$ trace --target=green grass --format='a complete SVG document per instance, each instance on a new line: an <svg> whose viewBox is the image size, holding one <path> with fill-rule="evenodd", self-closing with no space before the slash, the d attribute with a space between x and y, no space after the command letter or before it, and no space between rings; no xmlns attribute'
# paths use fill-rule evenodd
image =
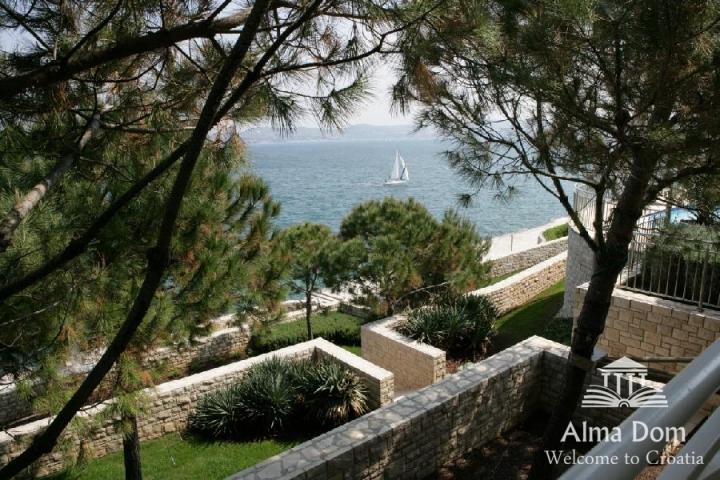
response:
<svg viewBox="0 0 720 480"><path fill-rule="evenodd" d="M248 354L257 355L299 343L307 340L307 329L305 319L301 318L293 321L271 325L254 331L248 346ZM338 345L360 345L360 328L364 320L347 314L333 311L325 313L317 313L312 316L311 321L314 336L323 338Z"/></svg>
<svg viewBox="0 0 720 480"><path fill-rule="evenodd" d="M549 326L555 315L562 306L565 286L563 280L542 292L528 303L517 309L504 315L496 321L497 334L493 339L493 351L499 351L515 344L533 335L545 336ZM559 336L559 331L554 333Z"/></svg>
<svg viewBox="0 0 720 480"><path fill-rule="evenodd" d="M181 480L201 479L205 480L222 479L231 474L252 466L268 458L284 451L300 443L283 441L267 440L252 442L206 442L192 439L184 440L177 434L171 434L156 440L141 443L141 455L144 480L166 479ZM55 480L115 480L124 478L124 472L122 451L89 462L84 468L76 467L70 470L56 474L45 478Z"/></svg>
<svg viewBox="0 0 720 480"><path fill-rule="evenodd" d="M561 224L563 225L558 225L547 229L543 231L543 237L548 241L554 240L568 236L568 224Z"/></svg>
<svg viewBox="0 0 720 480"><path fill-rule="evenodd" d="M342 348L356 355L361 357L362 356L361 351L361 346L357 345L341 345L341 349Z"/></svg>

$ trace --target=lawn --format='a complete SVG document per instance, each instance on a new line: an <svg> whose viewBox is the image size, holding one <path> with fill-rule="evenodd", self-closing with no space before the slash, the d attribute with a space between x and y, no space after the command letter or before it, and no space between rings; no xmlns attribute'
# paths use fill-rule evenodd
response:
<svg viewBox="0 0 720 480"><path fill-rule="evenodd" d="M362 356L361 352L362 352L361 346L357 345L340 345L341 347L342 348L356 355L361 357Z"/></svg>
<svg viewBox="0 0 720 480"><path fill-rule="evenodd" d="M561 224L563 225L558 225L547 229L543 231L543 236L545 240L550 241L554 240L568 236L568 224Z"/></svg>
<svg viewBox="0 0 720 480"><path fill-rule="evenodd" d="M561 322L553 321L554 315L562 308L565 285L563 280L544 291L528 303L517 309L501 317L496 323L497 333L492 342L492 350L497 351L507 348L533 335L540 335L560 341L565 334Z"/></svg>
<svg viewBox="0 0 720 480"><path fill-rule="evenodd" d="M156 440L141 443L141 453L143 476L146 480L160 479L187 480L196 479L211 480L224 478L231 474L249 467L301 443L295 442L268 440L253 442L208 442L190 439L185 440L175 433ZM96 460L92 460L83 468L77 467L45 478L55 480L115 480L124 478L123 456L121 451Z"/></svg>

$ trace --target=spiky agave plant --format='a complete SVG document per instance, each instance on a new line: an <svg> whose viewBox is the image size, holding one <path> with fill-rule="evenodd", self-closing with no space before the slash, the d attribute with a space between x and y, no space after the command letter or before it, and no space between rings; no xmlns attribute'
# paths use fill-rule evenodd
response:
<svg viewBox="0 0 720 480"><path fill-rule="evenodd" d="M242 435L274 435L282 432L284 425L296 409L298 392L291 373L292 361L274 357L251 368L243 381L238 384L239 394L237 400L237 406L243 414L239 418L238 432Z"/></svg>
<svg viewBox="0 0 720 480"><path fill-rule="evenodd" d="M238 400L241 389L239 384L234 384L205 395L199 402L195 410L190 416L188 426L190 431L204 437L215 439L231 439L237 437L241 413L238 407Z"/></svg>
<svg viewBox="0 0 720 480"><path fill-rule="evenodd" d="M298 387L303 396L304 406L308 414L316 418L322 427L333 427L344 423L363 414L368 410L367 401L367 392L359 377L340 364L327 360L320 360L308 368L304 368L298 378L299 383Z"/></svg>

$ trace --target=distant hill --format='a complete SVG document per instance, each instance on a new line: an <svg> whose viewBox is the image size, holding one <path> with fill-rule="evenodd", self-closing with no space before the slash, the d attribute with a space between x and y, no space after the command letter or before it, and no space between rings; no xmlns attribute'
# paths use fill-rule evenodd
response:
<svg viewBox="0 0 720 480"><path fill-rule="evenodd" d="M327 134L318 128L298 127L290 136L283 136L278 132L268 127L255 127L240 132L241 139L250 144L307 141L359 140L376 140L393 139L405 137L420 138L436 138L437 134L427 128L414 134L412 125L393 125L383 126L360 124L347 127L340 133Z"/></svg>

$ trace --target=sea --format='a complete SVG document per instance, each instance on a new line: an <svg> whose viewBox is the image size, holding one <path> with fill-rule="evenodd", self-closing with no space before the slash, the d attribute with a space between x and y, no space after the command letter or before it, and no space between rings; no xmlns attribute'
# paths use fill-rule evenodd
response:
<svg viewBox="0 0 720 480"><path fill-rule="evenodd" d="M409 137L345 139L267 142L248 145L248 155L252 170L268 182L274 198L281 202L281 212L276 222L280 228L303 222L315 222L325 224L337 231L343 219L354 206L371 199L380 199L390 196L402 199L412 197L422 203L438 220L447 209L456 209L475 224L479 233L485 236L496 236L538 226L565 215L561 205L533 179L515 180L516 193L511 199L498 198L498 191L489 186L477 192L471 205L467 207L459 205L458 195L472 191L471 186L448 165L443 155L452 145L436 138L415 138ZM405 185L384 186L384 181L390 174L397 150L405 160L409 171L410 179Z"/></svg>

